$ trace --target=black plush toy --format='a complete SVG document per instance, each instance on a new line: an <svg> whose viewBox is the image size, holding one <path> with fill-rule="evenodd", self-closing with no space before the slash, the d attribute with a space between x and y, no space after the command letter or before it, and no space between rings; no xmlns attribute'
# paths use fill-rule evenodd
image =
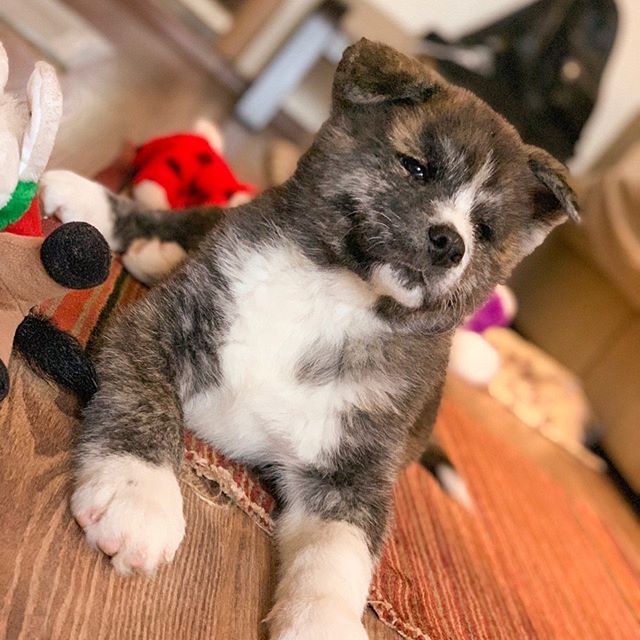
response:
<svg viewBox="0 0 640 640"><path fill-rule="evenodd" d="M110 255L108 245L97 229L86 223L74 223L62 226L43 239L38 201L35 197L39 178L44 170L52 149L62 111L62 99L55 69L44 62L38 62L28 84L26 100L3 92L8 76L7 55L0 43L0 209L0 337L0 401L8 394L10 382L7 366L14 342L29 362L51 378L74 391L86 401L95 389L96 383L93 368L77 341L54 326L50 321L30 314L31 310L45 300L65 295L71 289L91 288L105 281L109 271Z"/></svg>

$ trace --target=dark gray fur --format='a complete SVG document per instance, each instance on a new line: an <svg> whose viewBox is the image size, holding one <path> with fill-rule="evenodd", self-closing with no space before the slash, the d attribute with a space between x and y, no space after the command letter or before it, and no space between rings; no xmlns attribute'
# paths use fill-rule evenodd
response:
<svg viewBox="0 0 640 640"><path fill-rule="evenodd" d="M182 455L183 416L180 397L220 384L219 346L224 342L234 306L227 273L219 258L243 245L257 249L288 241L326 272L348 270L367 281L375 266L386 262L398 266L407 284L435 282L442 274L430 263L425 240L434 202L453 193L479 169L491 149L495 164L489 187L496 201L473 212L477 223L490 226L491 235L478 239L471 263L455 288L445 295L428 295L420 309L407 309L388 297L378 300L377 311L394 331L327 350L321 336L311 337L308 352L300 355L296 375L301 384L324 384L331 379L356 380L378 375L400 382L389 390L386 406L346 411L342 417L343 433L338 449L310 466L275 458L262 465L286 509L292 489L300 493L309 512L325 518L345 520L363 528L373 554L380 550L389 513L394 479L405 462L423 449L435 419L443 385L452 331L509 273L526 252L528 237L541 229L550 229L573 211L573 197L558 166L543 152L524 145L513 128L473 95L448 84L414 60L402 56L383 46L364 41L348 49L336 73L332 113L290 180L240 208L223 213L212 209L165 213L141 212L133 203L112 197L116 235L121 251L139 236L175 241L194 254L180 270L117 318L107 333L97 365L101 387L87 408L77 454L127 452L154 463L169 462L178 470ZM427 180L420 184L401 167L397 156L413 148L429 168ZM461 153L461 162L450 166L445 141Z"/></svg>
<svg viewBox="0 0 640 640"><path fill-rule="evenodd" d="M115 233L120 245L117 249L124 251L133 240L141 238L157 238L161 240L175 242L182 246L187 251L192 251L198 247L207 233L214 227L221 218L221 210L213 208L195 208L178 212L158 211L140 211L135 202L128 199L109 194L109 199L113 212L115 224Z"/></svg>
<svg viewBox="0 0 640 640"><path fill-rule="evenodd" d="M296 368L296 378L299 382L309 384L323 385L336 378L342 378L345 367L345 353L344 344L341 348L325 344L319 340L305 353L301 357Z"/></svg>

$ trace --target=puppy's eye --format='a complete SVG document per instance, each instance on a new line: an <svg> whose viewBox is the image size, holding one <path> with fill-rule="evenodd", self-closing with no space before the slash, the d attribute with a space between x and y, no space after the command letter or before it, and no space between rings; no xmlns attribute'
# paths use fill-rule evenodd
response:
<svg viewBox="0 0 640 640"><path fill-rule="evenodd" d="M477 226L478 233L481 240L485 242L489 242L493 240L495 236L494 230L490 226L485 223L479 223Z"/></svg>
<svg viewBox="0 0 640 640"><path fill-rule="evenodd" d="M406 171L414 178L425 182L429 174L427 168L416 159L405 155L400 155L399 158L401 164Z"/></svg>

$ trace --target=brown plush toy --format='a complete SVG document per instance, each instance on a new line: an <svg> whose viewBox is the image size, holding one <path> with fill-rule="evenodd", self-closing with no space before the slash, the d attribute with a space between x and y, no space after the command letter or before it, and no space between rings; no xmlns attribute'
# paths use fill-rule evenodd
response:
<svg viewBox="0 0 640 640"><path fill-rule="evenodd" d="M108 275L110 260L108 245L97 229L85 223L73 223L61 226L43 240L38 202L35 197L38 181L45 167L52 149L62 111L62 97L54 68L43 62L38 63L29 81L26 102L4 92L8 74L8 60L4 49L0 43L0 232L0 354L0 401L9 391L8 363L14 341L28 361L56 380L84 396L89 396L95 386L93 368L76 341L46 320L30 314L31 309L46 300L65 295L69 290L93 287L104 281Z"/></svg>

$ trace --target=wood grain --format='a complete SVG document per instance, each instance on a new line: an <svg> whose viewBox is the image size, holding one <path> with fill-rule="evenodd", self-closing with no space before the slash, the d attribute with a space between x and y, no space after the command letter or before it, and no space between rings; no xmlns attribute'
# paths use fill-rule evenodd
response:
<svg viewBox="0 0 640 640"><path fill-rule="evenodd" d="M273 590L274 556L270 539L239 510L214 494L203 500L192 488L194 478L182 478L188 527L185 543L172 566L162 569L154 579L117 577L105 557L88 549L68 510L70 484L69 451L73 431L78 428L75 402L13 360L10 368L13 390L0 409L0 638L37 640L100 638L170 640L240 638L248 640L265 636L260 620L266 615ZM242 179L265 184L263 156L275 133L271 130L255 137L227 117L235 96L157 32L123 1L68 0L69 4L103 32L116 45L116 56L104 63L60 74L65 96L65 113L51 164L91 175L111 161L126 138L137 142L153 135L188 128L196 116L205 115L221 122L227 139L227 155ZM0 37L7 49L11 66L9 89L23 93L34 63L44 56L1 23ZM364 617L372 639L398 637L370 612Z"/></svg>
<svg viewBox="0 0 640 640"><path fill-rule="evenodd" d="M274 556L270 539L233 505L216 495L215 487L202 488L192 476L182 480L188 523L187 537L173 565L162 569L154 579L117 577L104 557L88 549L69 513L69 449L73 432L78 426L75 401L31 373L15 359L11 366L13 389L10 397L0 407L0 639L84 640L89 638L174 640L208 638L251 640L265 636L261 621L268 609L273 590ZM69 4L103 32L117 47L113 60L61 76L66 99L65 115L51 165L92 174L111 160L126 137L138 142L151 135L188 127L195 116L207 115L224 123L230 161L243 179L265 184L262 157L275 133L271 130L254 137L232 120L225 121L233 103L233 94L153 28L122 0L67 0ZM513 443L550 473L571 492L580 495L640 549L638 523L607 480L586 470L556 446L539 438L481 392L453 380L447 391L474 418ZM0 36L11 57L10 89L23 90L32 65L42 55L0 23ZM399 637L368 611L364 619L372 640Z"/></svg>
<svg viewBox="0 0 640 640"><path fill-rule="evenodd" d="M265 637L262 621L268 610L273 589L274 555L270 538L225 497L186 471L181 479L187 523L187 536L172 565L161 568L153 580L141 576L122 578L113 571L106 557L88 548L79 529L69 513L70 474L69 451L74 430L79 427L74 399L35 376L16 358L11 362L12 393L0 407L0 461L0 637L12 640L156 639L163 640L240 638L250 640ZM396 636L368 611L367 624L372 639L392 638Z"/></svg>
<svg viewBox="0 0 640 640"><path fill-rule="evenodd" d="M234 15L234 22L231 30L220 37L216 42L216 49L227 59L231 61L237 58L260 30L265 25L269 18L278 8L282 4L282 0L245 0Z"/></svg>

